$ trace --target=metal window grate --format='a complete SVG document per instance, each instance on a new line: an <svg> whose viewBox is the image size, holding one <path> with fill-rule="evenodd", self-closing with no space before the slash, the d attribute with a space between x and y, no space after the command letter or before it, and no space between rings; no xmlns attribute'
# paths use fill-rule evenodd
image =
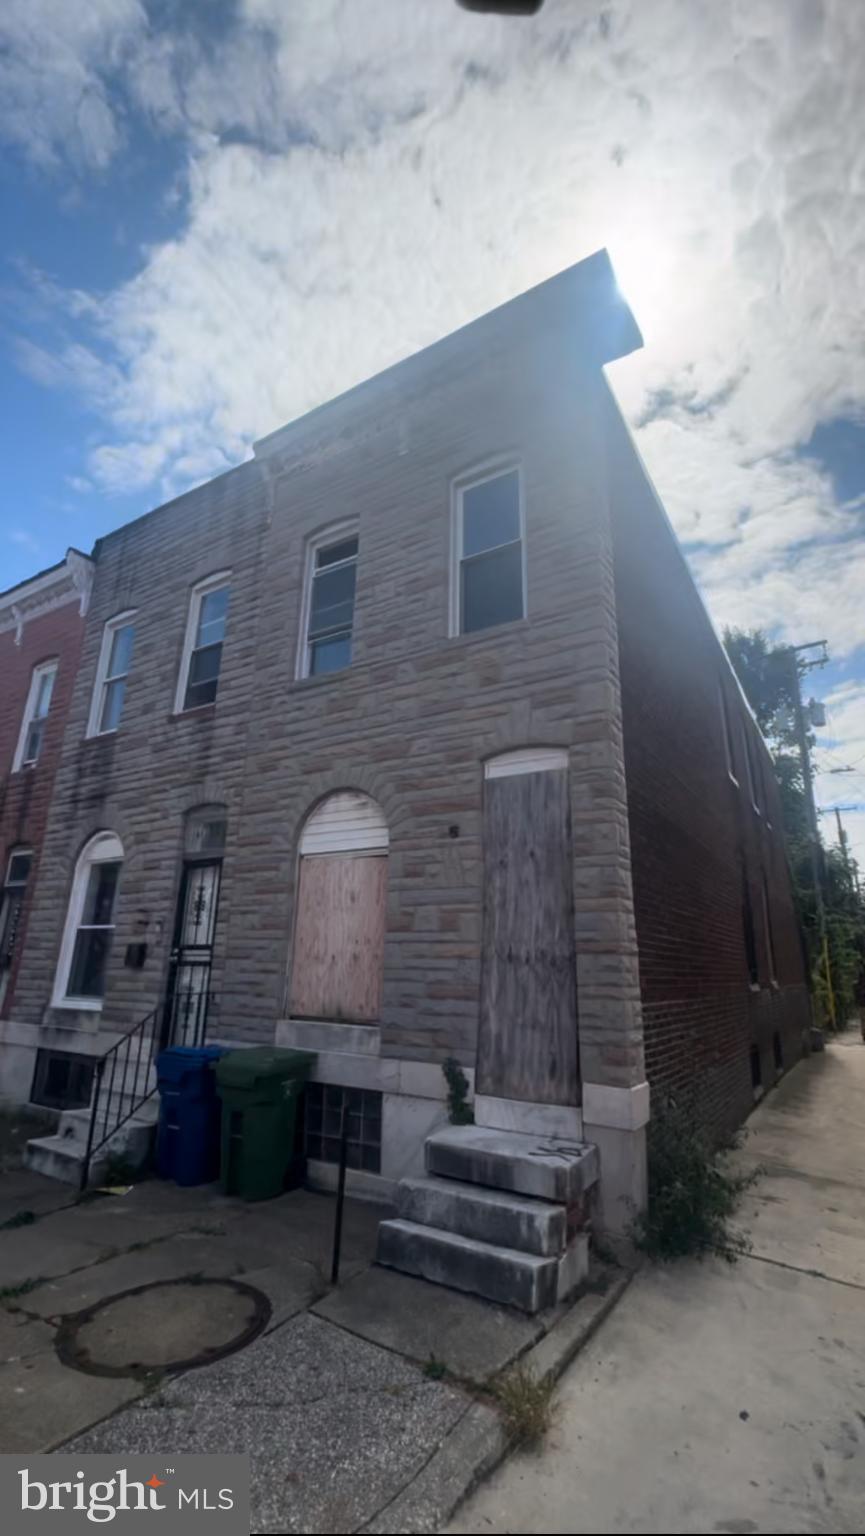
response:
<svg viewBox="0 0 865 1536"><path fill-rule="evenodd" d="M348 1121L347 1168L380 1173L381 1146L382 1094L377 1091L347 1088L341 1086L312 1083L307 1085L305 1096L305 1149L307 1157L335 1164L339 1162L342 1109L345 1102Z"/></svg>

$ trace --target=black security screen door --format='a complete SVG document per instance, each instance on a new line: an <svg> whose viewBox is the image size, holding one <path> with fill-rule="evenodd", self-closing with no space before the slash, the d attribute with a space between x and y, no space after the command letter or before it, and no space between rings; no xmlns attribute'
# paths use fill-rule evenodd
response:
<svg viewBox="0 0 865 1536"><path fill-rule="evenodd" d="M217 915L221 868L221 860L188 862L184 865L179 896L162 1043L193 1046L204 1043L210 997L210 984L214 937Z"/></svg>

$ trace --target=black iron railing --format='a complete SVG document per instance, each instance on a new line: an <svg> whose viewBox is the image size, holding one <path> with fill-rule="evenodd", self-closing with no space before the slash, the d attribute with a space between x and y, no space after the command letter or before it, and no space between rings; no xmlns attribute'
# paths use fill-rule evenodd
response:
<svg viewBox="0 0 865 1536"><path fill-rule="evenodd" d="M208 1016L214 1005L214 995L204 992L174 994L170 1000L151 1011L95 1062L90 1118L86 1148L80 1176L80 1191L86 1191L93 1157L154 1094L157 1086L152 1064L158 1051L171 1045L202 1046L206 1040Z"/></svg>

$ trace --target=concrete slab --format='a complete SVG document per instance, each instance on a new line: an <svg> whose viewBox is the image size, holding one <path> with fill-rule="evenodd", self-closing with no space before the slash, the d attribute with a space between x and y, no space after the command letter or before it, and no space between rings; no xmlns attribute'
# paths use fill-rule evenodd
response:
<svg viewBox="0 0 865 1536"><path fill-rule="evenodd" d="M55 1330L46 1323L29 1317L25 1311L0 1308L0 1365L14 1363L54 1349Z"/></svg>
<svg viewBox="0 0 865 1536"><path fill-rule="evenodd" d="M239 1266L236 1256L220 1245L221 1239L175 1237L154 1245L96 1263L67 1276L55 1279L26 1294L26 1309L44 1318L54 1317L78 1312L104 1299L140 1285L191 1275L228 1276L238 1273Z"/></svg>
<svg viewBox="0 0 865 1536"><path fill-rule="evenodd" d="M24 1212L32 1212L37 1217L70 1204L75 1194L67 1188L26 1168L4 1170L0 1184L0 1226Z"/></svg>
<svg viewBox="0 0 865 1536"><path fill-rule="evenodd" d="M0 1453L49 1451L56 1449L59 1443L80 1430L82 1423L92 1423L134 1400L143 1390L141 1384L127 1378L105 1378L87 1377L62 1365L53 1350L38 1353L0 1367Z"/></svg>
<svg viewBox="0 0 865 1536"><path fill-rule="evenodd" d="M331 1292L312 1309L315 1315L325 1318L354 1334L425 1364L431 1356L443 1362L452 1373L480 1382L488 1380L542 1335L545 1323L401 1273L377 1268L369 1271Z"/></svg>
<svg viewBox="0 0 865 1536"><path fill-rule="evenodd" d="M421 1471L433 1451L467 1409L467 1399L450 1385L430 1381L405 1361L306 1313L230 1359L191 1373L168 1385L145 1404L121 1413L70 1443L67 1449L86 1451L250 1452L252 1476L252 1528L258 1532L349 1532L369 1521Z"/></svg>

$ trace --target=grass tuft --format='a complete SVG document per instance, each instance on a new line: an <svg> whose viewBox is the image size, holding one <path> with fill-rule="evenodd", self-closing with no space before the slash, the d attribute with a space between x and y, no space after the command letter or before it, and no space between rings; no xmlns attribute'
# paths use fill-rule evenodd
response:
<svg viewBox="0 0 865 1536"><path fill-rule="evenodd" d="M528 1367L519 1365L510 1371L497 1383L494 1392L503 1416L509 1440L512 1446L530 1450L538 1447L551 1426L554 1414L553 1401L554 1381L549 1375L539 1376Z"/></svg>

